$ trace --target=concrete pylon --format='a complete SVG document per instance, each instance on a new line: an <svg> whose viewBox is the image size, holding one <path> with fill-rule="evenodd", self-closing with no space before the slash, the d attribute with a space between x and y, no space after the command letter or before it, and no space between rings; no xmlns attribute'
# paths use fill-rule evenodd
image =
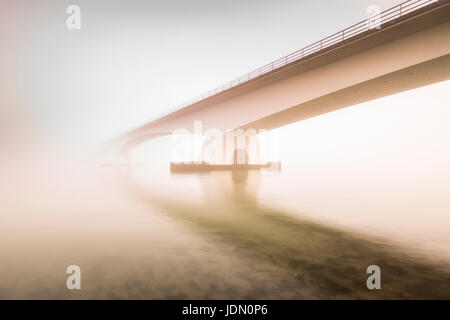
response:
<svg viewBox="0 0 450 320"><path fill-rule="evenodd" d="M227 130L224 139L224 164L239 164L260 163L260 149L258 136L258 132L254 129L248 129L244 131L243 129L238 129L234 130Z"/></svg>

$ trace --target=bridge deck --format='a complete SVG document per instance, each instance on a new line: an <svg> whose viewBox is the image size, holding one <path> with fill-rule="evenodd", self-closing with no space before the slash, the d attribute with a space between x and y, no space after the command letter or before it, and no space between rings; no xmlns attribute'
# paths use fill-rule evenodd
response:
<svg viewBox="0 0 450 320"><path fill-rule="evenodd" d="M238 78L234 79L191 100L158 116L154 121L157 121L177 112L190 109L189 107L224 94L229 92L234 89L244 86L262 79L275 73L292 67L324 53L331 51L335 48L349 44L367 36L398 24L413 17L417 16L441 6L449 4L450 0L408 0L382 12L378 15L371 17L324 38L296 51L250 72Z"/></svg>

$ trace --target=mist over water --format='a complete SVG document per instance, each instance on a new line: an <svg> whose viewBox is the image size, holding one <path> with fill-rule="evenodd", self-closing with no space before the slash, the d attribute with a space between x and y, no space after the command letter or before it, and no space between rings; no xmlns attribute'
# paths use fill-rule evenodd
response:
<svg viewBox="0 0 450 320"><path fill-rule="evenodd" d="M9 193L2 205L1 223L0 297L4 299L21 298L40 299L57 298L156 299L169 298L253 299L356 298L448 298L450 294L450 254L443 252L418 250L396 243L396 239L364 233L359 229L326 223L306 212L288 210L274 199L266 199L264 189L275 180L297 179L257 172L236 171L197 175L173 175L155 166L111 167L67 164L47 167L43 164L40 171L23 172L24 179L10 186ZM65 287L65 269L72 264L80 265L82 272L82 290L69 291ZM366 287L366 267L372 264L380 265L382 272L382 291L369 291ZM301 199L297 193L291 202Z"/></svg>
<svg viewBox="0 0 450 320"><path fill-rule="evenodd" d="M129 157L135 166L105 166L102 159L92 156L92 148L76 149L71 145L56 145L32 134L19 136L2 145L0 221L0 298L59 299L299 299L450 298L450 220L448 191L450 187L450 134L447 123L450 116L446 98L425 102L430 95L429 87L402 95L398 95L295 124L273 132L280 136L281 173L245 171L171 175L169 171L170 153L170 137L159 138L139 146ZM66 290L66 268L70 265L80 265L82 276L82 290ZM377 264L381 269L381 290L368 290L366 267ZM432 86L438 93L448 91L446 82Z"/></svg>
<svg viewBox="0 0 450 320"><path fill-rule="evenodd" d="M239 10L229 1L194 1L175 4L165 1L76 1L82 10L82 30L71 31L66 28L68 2L48 0L34 3L16 0L0 3L2 46L0 53L0 275L0 299L368 299L425 298L450 299L450 80L295 123L267 134L279 138L282 173L244 171L186 175L170 175L170 137L161 137L138 146L129 156L134 166L106 166L97 152L101 143L137 126L205 91L361 20L373 1L292 1L283 5L275 1L241 4ZM81 290L66 289L67 269L71 264L81 267ZM381 290L367 290L367 266L378 265L381 269ZM377 4L386 9L399 1L379 0Z"/></svg>

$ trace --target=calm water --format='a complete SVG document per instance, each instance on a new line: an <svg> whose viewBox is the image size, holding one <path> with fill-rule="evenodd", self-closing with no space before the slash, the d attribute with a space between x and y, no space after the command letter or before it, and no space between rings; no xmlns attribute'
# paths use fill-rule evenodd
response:
<svg viewBox="0 0 450 320"><path fill-rule="evenodd" d="M304 206L307 196L302 189L299 177L266 173L227 172L198 175L173 175L143 166L139 167L102 167L98 170L59 168L37 173L25 172L26 179L13 182L2 191L5 195L1 217L0 299L20 298L41 299L53 298L134 299L259 299L414 298L450 298L450 256L445 235L437 241L428 233L440 234L436 232L396 233L396 218L387 213L374 218L369 214L362 218L351 214L332 217L330 207L324 202L322 213L306 212ZM70 291L65 288L66 267L73 264L80 265L82 272L82 291ZM373 264L379 265L382 273L382 290L369 291L366 287L366 267Z"/></svg>

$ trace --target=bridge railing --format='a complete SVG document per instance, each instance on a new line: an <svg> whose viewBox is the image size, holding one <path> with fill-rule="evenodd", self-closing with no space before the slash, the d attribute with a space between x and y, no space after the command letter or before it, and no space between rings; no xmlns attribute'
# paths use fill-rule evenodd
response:
<svg viewBox="0 0 450 320"><path fill-rule="evenodd" d="M374 29L378 29L388 22L392 21L419 9L430 5L433 3L438 4L444 0L407 0L407 1L381 12L347 28L320 40L281 58L248 73L207 92L200 96L176 108L170 110L161 116L166 115L201 101L237 86L268 73L281 68L289 64L309 56L326 48L340 44L342 44L347 40Z"/></svg>

